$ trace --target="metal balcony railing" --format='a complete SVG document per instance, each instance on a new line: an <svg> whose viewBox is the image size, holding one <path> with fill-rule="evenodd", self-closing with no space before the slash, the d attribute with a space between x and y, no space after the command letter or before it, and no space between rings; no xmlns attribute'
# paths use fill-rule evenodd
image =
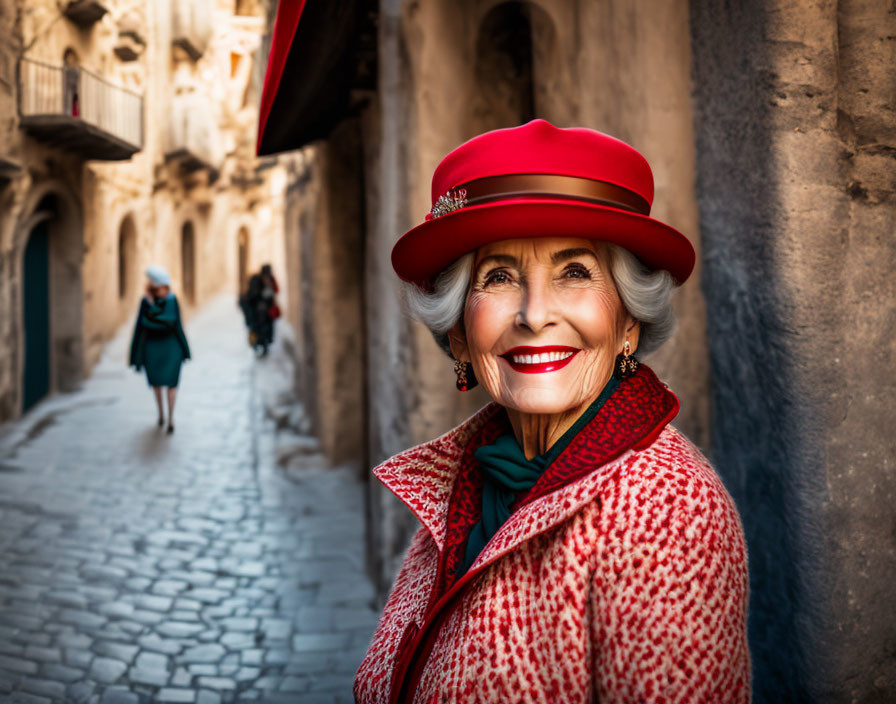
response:
<svg viewBox="0 0 896 704"><path fill-rule="evenodd" d="M22 126L36 136L62 142L78 151L87 152L91 158L108 159L124 159L143 148L143 100L142 96L112 83L83 68L71 66L58 66L23 58L19 63L20 113Z"/></svg>

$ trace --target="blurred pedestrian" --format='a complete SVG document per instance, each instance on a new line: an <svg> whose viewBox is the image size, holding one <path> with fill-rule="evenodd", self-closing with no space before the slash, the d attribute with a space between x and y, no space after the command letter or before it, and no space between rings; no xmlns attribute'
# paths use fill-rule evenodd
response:
<svg viewBox="0 0 896 704"><path fill-rule="evenodd" d="M145 271L148 278L145 295L141 300L131 345L129 364L139 371L145 369L148 382L153 389L158 409L158 427L164 426L163 387L167 387L168 413L167 434L174 432L173 413L182 362L191 356L182 325L178 302L171 290L170 274L162 266L151 266Z"/></svg>
<svg viewBox="0 0 896 704"><path fill-rule="evenodd" d="M274 338L274 321L281 316L281 311L276 302L276 295L279 291L279 287L273 274L270 264L264 264L259 271L250 278L246 292L240 302L249 331L249 341L254 350L261 356L265 356Z"/></svg>
<svg viewBox="0 0 896 704"><path fill-rule="evenodd" d="M73 117L80 117L79 94L80 77L81 71L78 62L77 56L73 50L69 49L65 52L64 59L64 63L62 75L63 79L63 104L65 113Z"/></svg>

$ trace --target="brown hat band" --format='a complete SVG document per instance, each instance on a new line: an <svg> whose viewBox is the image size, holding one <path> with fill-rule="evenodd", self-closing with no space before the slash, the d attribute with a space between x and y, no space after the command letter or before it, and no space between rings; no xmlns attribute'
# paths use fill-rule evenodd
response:
<svg viewBox="0 0 896 704"><path fill-rule="evenodd" d="M566 199L583 200L639 213L643 215L649 215L650 205L642 196L630 190L612 183L586 178L552 174L513 174L476 179L458 187L454 192L466 191L466 199L464 205L470 206L501 199L525 197L545 197Z"/></svg>

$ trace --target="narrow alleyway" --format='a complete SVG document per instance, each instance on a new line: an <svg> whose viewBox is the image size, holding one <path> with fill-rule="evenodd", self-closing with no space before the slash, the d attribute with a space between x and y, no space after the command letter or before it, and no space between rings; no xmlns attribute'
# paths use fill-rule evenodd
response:
<svg viewBox="0 0 896 704"><path fill-rule="evenodd" d="M274 420L278 389L288 388L290 368L281 347L265 360L253 360L234 302L218 298L186 327L195 358L183 368L173 437L156 427L154 403L144 378L125 368L126 334L114 341L81 392L48 399L20 422L0 428L0 700L7 702L95 702L105 704L149 702L350 702L352 677L375 625L372 588L363 570L363 491L355 469L323 467L311 438L291 435L292 466L282 467L274 459L286 457Z"/></svg>

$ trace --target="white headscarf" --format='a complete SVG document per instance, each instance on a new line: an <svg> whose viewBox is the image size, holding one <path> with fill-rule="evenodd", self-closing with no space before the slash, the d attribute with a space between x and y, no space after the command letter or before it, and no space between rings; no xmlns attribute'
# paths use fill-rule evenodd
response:
<svg viewBox="0 0 896 704"><path fill-rule="evenodd" d="M171 282L171 278L169 272L162 266L155 265L147 268L146 270L146 274L150 281L155 286L170 286Z"/></svg>

